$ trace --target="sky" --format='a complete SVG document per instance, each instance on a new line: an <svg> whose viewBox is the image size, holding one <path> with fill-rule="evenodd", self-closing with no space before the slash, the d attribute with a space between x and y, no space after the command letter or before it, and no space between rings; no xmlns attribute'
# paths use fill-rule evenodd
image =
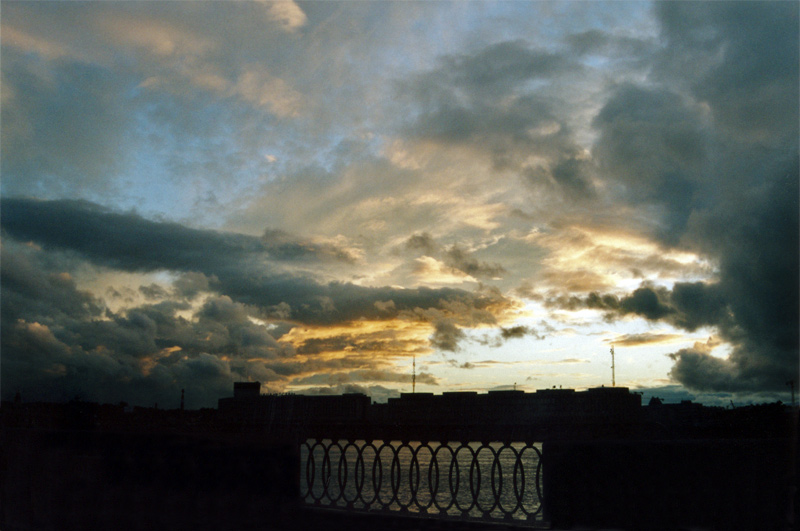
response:
<svg viewBox="0 0 800 531"><path fill-rule="evenodd" d="M719 405L791 401L789 382L798 379L799 278L798 163L798 2L488 1L452 2L124 1L0 3L0 217L2 229L0 332L0 392L4 400L82 400L175 408L184 388L188 408L215 407L237 381L260 381L264 393L336 394L362 391L378 402L403 393L611 386L613 345L615 384L649 396Z"/></svg>

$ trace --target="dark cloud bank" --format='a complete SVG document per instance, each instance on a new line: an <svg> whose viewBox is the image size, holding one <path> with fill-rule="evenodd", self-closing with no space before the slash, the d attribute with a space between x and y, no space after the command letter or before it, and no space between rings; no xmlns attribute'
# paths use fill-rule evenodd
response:
<svg viewBox="0 0 800 531"><path fill-rule="evenodd" d="M295 347L279 340L289 328L300 325L337 326L361 319L387 320L399 317L433 323L437 331L432 342L440 341L439 328L493 319L491 309L509 304L496 292L473 293L452 289L424 289L368 288L346 283L324 283L313 278L289 273L285 265L332 260L352 260L344 251L299 240L283 233L267 232L262 238L190 228L174 223L149 221L135 214L113 212L87 202L2 199L2 304L3 392L5 397L23 388L31 398L68 399L78 396L99 400L126 400L138 403L173 403L178 389L185 388L196 404L213 405L216 398L229 394L233 379L250 378L282 384L294 375L311 372L354 371L379 367L380 357L355 356L351 359L294 361ZM158 301L114 313L96 296L78 289L69 272L89 263L101 270L146 273L166 271L179 276L170 289L156 284L139 288L144 299ZM403 353L390 337L364 340L344 335L328 341L336 348L356 347L374 353ZM210 295L191 321L180 315L192 309L190 302L201 291ZM380 381L399 381L397 375L374 371L364 373ZM252 317L270 320L276 326L270 330L253 322ZM314 339L299 348L306 355L315 353ZM113 291L111 297L124 296Z"/></svg>
<svg viewBox="0 0 800 531"><path fill-rule="evenodd" d="M729 392L786 391L786 381L798 379L799 278L798 183L798 5L791 3L699 3L665 2L656 4L666 48L654 56L653 86L623 85L616 89L593 122L600 134L594 153L602 171L619 184L629 204L654 212L657 223L653 233L663 244L692 250L715 259L720 267L716 283L678 283L670 290L645 284L624 298L593 293L585 297L565 297L550 303L570 307L589 307L605 311L610 318L633 314L652 321L661 320L690 331L703 326L714 326L735 348L729 359L719 359L703 349L685 349L671 355L676 362L669 376L692 390Z"/></svg>

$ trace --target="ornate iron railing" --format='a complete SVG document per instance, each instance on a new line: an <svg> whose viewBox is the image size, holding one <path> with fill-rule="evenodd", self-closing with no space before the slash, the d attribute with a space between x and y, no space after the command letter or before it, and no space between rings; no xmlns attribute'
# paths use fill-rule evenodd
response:
<svg viewBox="0 0 800 531"><path fill-rule="evenodd" d="M309 439L301 444L301 497L308 505L364 511L388 511L446 518L487 519L535 523L541 519L542 506L540 445L532 443L480 443Z"/></svg>

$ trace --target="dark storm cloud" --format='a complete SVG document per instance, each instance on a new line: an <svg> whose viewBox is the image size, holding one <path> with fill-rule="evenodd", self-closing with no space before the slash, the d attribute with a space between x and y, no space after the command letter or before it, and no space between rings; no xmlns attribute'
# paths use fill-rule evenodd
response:
<svg viewBox="0 0 800 531"><path fill-rule="evenodd" d="M627 84L618 89L596 117L593 124L601 133L594 149L601 170L624 186L625 199L636 205L655 204L664 206L663 227L657 235L673 244L685 229L691 212L710 191L704 188L703 177L708 161L706 133L697 109L678 95L665 89L646 89Z"/></svg>
<svg viewBox="0 0 800 531"><path fill-rule="evenodd" d="M722 337L735 346L729 359L716 358L705 350L687 349L674 354L675 365L670 376L688 387L703 390L740 391L783 390L785 381L796 378L798 370L799 323L800 263L798 248L800 237L798 209L798 164L787 166L784 179L773 178L767 189L748 194L746 203L722 215L707 218L701 231L691 235L700 242L710 237L720 259L719 281L712 283L676 283L672 290L645 284L626 297L593 293L585 297L566 298L550 302L565 308L587 307L604 311L609 319L624 315L637 315L653 321L662 320L691 332L705 325L718 327Z"/></svg>
<svg viewBox="0 0 800 531"><path fill-rule="evenodd" d="M105 402L128 401L135 404L150 405L155 401L167 407L178 407L178 389L186 388L192 407L212 406L217 398L228 392L232 376L230 366L219 358L204 351L191 348L190 342L184 343L185 349L176 348L184 339L202 331L192 330L188 323L176 324L174 316L164 312L161 319L154 321L152 312L145 308L132 310L125 315L112 315L109 319L88 321L42 314L38 320L9 319L4 307L2 329L3 359L3 392L7 394L21 391L26 400L67 400L79 396L84 399ZM171 322L174 335L158 320ZM179 352L161 348L161 344L168 345ZM4 286L4 302L7 291Z"/></svg>
<svg viewBox="0 0 800 531"><path fill-rule="evenodd" d="M653 286L649 284L644 284L626 297L621 297L593 292L585 297L579 297L575 296L547 301L548 305L572 309L590 308L606 312L611 319L616 315L636 314L650 320L658 320L673 316L677 310L670 304L670 292L664 288Z"/></svg>
<svg viewBox="0 0 800 531"><path fill-rule="evenodd" d="M71 277L54 264L46 268L39 266L35 250L6 240L2 244L2 268L0 268L0 282L3 289L1 302L2 308L2 319L11 322L21 319L34 319L42 315L48 315L55 319L65 316L77 319L91 319L101 316L104 307L101 301L87 292L79 291Z"/></svg>
<svg viewBox="0 0 800 531"><path fill-rule="evenodd" d="M158 299L165 298L169 293L166 289L161 286L154 283L148 286L140 286L138 291L148 299Z"/></svg>
<svg viewBox="0 0 800 531"><path fill-rule="evenodd" d="M592 152L607 179L623 186L618 189L629 203L647 208L659 224L656 236L675 245L692 230L689 219L724 215L743 206L742 196L749 190L783 177L791 168L797 149L798 125L798 6L793 3L759 2L661 2L656 4L664 47L652 57L653 67L647 84L637 85L628 83L617 86L593 123L600 134Z"/></svg>
<svg viewBox="0 0 800 531"><path fill-rule="evenodd" d="M586 161L574 156L560 158L551 169L550 173L554 182L571 198L579 198L593 195L593 190L591 184L588 179L589 171L589 163Z"/></svg>
<svg viewBox="0 0 800 531"><path fill-rule="evenodd" d="M212 348L196 338L208 335L207 327L194 327L174 314L187 307L180 303L170 303L134 308L123 314L114 314L105 309L102 301L79 288L63 268L73 261L6 238L2 245L2 291L0 317L0 342L2 346L2 382L5 395L19 391L29 400L67 400L79 395L87 399L117 402L122 399L139 404L165 403L175 392L175 386L191 389L197 404L212 405L218 394L210 396L200 392L200 386L217 393L230 385L205 371L203 379L194 380L197 368L217 367L206 352ZM164 354L161 349L183 345L183 356L165 356L148 374L148 358Z"/></svg>
<svg viewBox="0 0 800 531"><path fill-rule="evenodd" d="M711 104L716 124L738 140L772 143L777 140L787 140L796 146L798 122L796 115L798 96L798 69L800 65L798 45L798 6L796 2L660 2L655 4L666 47L655 74L666 79L673 78L686 80L696 97Z"/></svg>
<svg viewBox="0 0 800 531"><path fill-rule="evenodd" d="M256 312L223 296L209 299L190 322L180 315L192 308L186 302L166 300L160 303L143 305L115 313L103 308L102 301L78 289L66 273L58 272L72 260L60 260L59 255L6 239L2 247L3 267L0 334L3 350L2 384L5 396L21 390L26 400L67 400L78 396L90 400L112 402L123 400L136 404L149 405L156 401L167 407L178 407L178 389L185 388L190 407L213 406L217 398L229 394L232 380L253 377L266 382L282 378L262 363L249 363L252 359L277 361L293 356L292 347L273 338L264 327L251 322L247 315Z"/></svg>
<svg viewBox="0 0 800 531"><path fill-rule="evenodd" d="M634 315L692 331L713 325L734 349L727 359L713 356L709 347L685 349L673 354L672 379L688 387L705 391L748 392L783 389L785 381L796 378L798 371L799 284L798 153L798 7L796 3L754 2L658 2L655 7L661 27L662 50L641 48L641 58L652 62L646 84L622 83L611 88L610 95L592 122L598 134L592 153L599 176L612 186L617 200L622 200L647 220L650 232L661 244L705 255L719 266L716 280L705 282L678 282L670 289L646 283L624 297L592 291L587 297L565 296L549 302L564 308L592 308L604 312L609 320ZM591 32L571 37L571 45L582 53L623 44L603 33Z"/></svg>
<svg viewBox="0 0 800 531"><path fill-rule="evenodd" d="M418 233L409 237L405 244L408 249L421 251L426 254L432 256L436 254L440 251L440 247L429 233Z"/></svg>
<svg viewBox="0 0 800 531"><path fill-rule="evenodd" d="M335 248L296 240L291 242L284 233L267 232L263 238L189 228L176 223L151 221L134 214L115 213L88 202L2 199L2 227L6 234L23 241L33 241L47 248L76 252L96 264L125 271L154 271L167 270L186 273L200 273L213 280L213 287L237 301L257 306L268 311L284 306L294 320L328 324L362 318L387 319L396 316L400 311L440 306L448 299L463 299L476 308L497 302L493 297L475 296L460 290L419 288L415 289L371 288L337 282L322 284L308 277L282 273L280 262L303 260L349 259ZM376 307L375 302L393 301L394 306Z"/></svg>
<svg viewBox="0 0 800 531"><path fill-rule="evenodd" d="M332 255L338 258L343 255L336 250L291 238L283 232L269 231L261 239L250 236L189 228L176 223L149 221L135 214L113 212L89 202L64 200L48 201L13 198L2 198L2 229L18 240L32 240L51 247L76 251L95 263L117 269L132 271L168 270L214 272L237 260L260 258L286 261L323 258Z"/></svg>
<svg viewBox="0 0 800 531"><path fill-rule="evenodd" d="M618 303L602 297L587 302L616 313L635 313L651 320L663 319L688 330L713 324L735 348L727 360L715 357L705 350L687 349L674 354L673 379L691 388L724 391L783 390L785 381L797 378L800 279L798 213L798 126L800 119L798 86L798 5L794 3L754 2L664 2L656 4L665 45L651 77L664 88L621 86L594 121L601 133L596 152L602 168L624 185L629 202L662 208L660 238L710 254L719 264L719 280L713 283L679 283L670 291L644 286Z"/></svg>

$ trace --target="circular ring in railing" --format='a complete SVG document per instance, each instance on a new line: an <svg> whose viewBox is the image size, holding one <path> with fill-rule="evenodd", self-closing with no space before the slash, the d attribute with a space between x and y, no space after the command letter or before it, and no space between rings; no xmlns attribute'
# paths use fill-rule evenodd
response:
<svg viewBox="0 0 800 531"><path fill-rule="evenodd" d="M361 487L357 487L358 489L360 499L368 510L377 501L379 492L379 488L376 484L376 475L375 477L376 466L379 461L377 457L377 449L373 443L369 441L362 446L359 453L359 458L362 463L362 476L364 476L366 472L366 466L364 463L364 454L370 448L374 454L372 462L373 462L372 473L372 498L368 500L365 496L365 489L363 487L363 481ZM380 479L382 482L382 477Z"/></svg>
<svg viewBox="0 0 800 531"><path fill-rule="evenodd" d="M325 479L324 483L325 489L325 493L332 504L336 504L341 498L343 494L341 473L342 461L341 455L342 449L338 442L332 440L327 446L325 456L323 463L323 476ZM331 454L334 447L338 449L339 453L339 459L337 465L337 472L338 476L335 482L331 482L333 457ZM334 496L331 486L340 488L338 494Z"/></svg>
<svg viewBox="0 0 800 531"><path fill-rule="evenodd" d="M409 447L412 453L409 465L409 488L411 497L409 505L413 504L419 507L418 493L420 484L420 467L418 457L418 453L423 444L419 444L416 448Z"/></svg>
<svg viewBox="0 0 800 531"><path fill-rule="evenodd" d="M522 458L523 453L527 448L524 447L521 451L517 452L512 446L515 456L515 461L512 476L512 482L514 494L517 503L511 512L515 512L518 510L524 510L524 497L526 484L525 471ZM521 485L519 479L521 476Z"/></svg>
<svg viewBox="0 0 800 531"><path fill-rule="evenodd" d="M469 475L468 474L470 494L472 498L472 504L470 508L467 512L473 507L477 508L483 515L483 512L479 505L479 497L481 486L481 482L482 476L480 466L478 459L478 452L484 448L483 442L476 452L470 447L469 447L472 452L472 460L470 464Z"/></svg>
<svg viewBox="0 0 800 531"><path fill-rule="evenodd" d="M433 449L428 442L421 443L415 448L414 458L416 465L416 471L417 475L415 481L416 485L415 490L411 492L414 497L415 503L421 512L427 512L433 504L434 493L431 485L432 467L434 466L433 453ZM420 470L420 454L424 452L429 455L428 461L427 490L428 498L426 503L420 500L419 484L422 478L422 474ZM438 467L437 469L437 482L438 480Z"/></svg>
<svg viewBox="0 0 800 531"><path fill-rule="evenodd" d="M530 450L536 455L537 465L534 479L534 483L539 502L535 511L531 511L525 506L524 501L526 480L525 469L523 465L522 469L522 486L519 497L522 501L520 508L521 512L530 520L534 519L543 509L542 501L540 479L540 475L542 459L541 453L537 447L529 443L520 451L520 460L523 460L523 455L526 451Z"/></svg>
<svg viewBox="0 0 800 531"><path fill-rule="evenodd" d="M462 443L454 454L454 460L451 464L451 469L454 464L458 465L458 455L462 450L466 450L471 456L470 466L468 479L469 479L470 494L472 495L472 500L468 507L463 507L459 501L457 496L460 485L458 479L457 480L455 492L453 491L451 482L451 491L454 501L455 506L462 514L462 516L468 516L469 513L476 504L476 500L473 475L473 468L475 464L475 452L467 443ZM456 466L457 471L460 467ZM460 476L457 474L457 478Z"/></svg>
<svg viewBox="0 0 800 531"><path fill-rule="evenodd" d="M317 440L309 449L309 452L307 465L312 467L309 475L307 466L307 479L309 487L309 493L311 497L316 503L320 503L327 489L324 484L324 480L322 476L322 470L320 470L320 480L322 488L319 495L315 494L316 470L317 472L316 459L314 456L317 448L320 448L323 454L323 464L321 468L324 466L325 459L327 455L327 450L321 440Z"/></svg>
<svg viewBox="0 0 800 531"><path fill-rule="evenodd" d="M460 448L460 446L454 450L451 449L451 459L448 472L448 486L451 499L450 507L454 507L457 509L461 510L457 502L457 498L460 484L460 468L457 459L457 453ZM453 472L455 469L455 488L453 482Z"/></svg>
<svg viewBox="0 0 800 531"><path fill-rule="evenodd" d="M406 447L405 443L401 443L399 447L390 447L393 449L393 453L390 471L390 483L392 491L392 501L396 502L402 509L404 507L399 498L399 494L401 479L401 468L399 457L399 451L404 447Z"/></svg>
<svg viewBox="0 0 800 531"><path fill-rule="evenodd" d="M361 453L358 445L354 442L347 442L342 448L340 460L340 467L339 471L340 477L341 498L345 503L347 508L352 509L355 502L359 499L361 490L358 484L358 479L357 474L359 461L361 457ZM356 453L356 459L353 474L353 481L355 484L355 493L352 499L348 499L347 492L347 484L350 478L348 468L347 452L351 447ZM344 481L341 480L341 463L344 463ZM363 465L362 467L362 487L363 485Z"/></svg>
<svg viewBox="0 0 800 531"><path fill-rule="evenodd" d="M441 510L436 504L436 497L438 493L440 476L438 463L438 459L436 459L436 452L440 446L435 450L428 445L431 455L428 467L428 487L430 495L430 502L426 507L427 510L432 506L434 506L441 511ZM435 471L435 482L434 479L434 469Z"/></svg>
<svg viewBox="0 0 800 531"><path fill-rule="evenodd" d="M480 454L487 451L491 454L494 450L486 443L481 443L479 447L475 451L472 462L470 466L470 492L473 498L475 507L484 518L488 515L488 511L481 505L481 492L484 482L484 475L483 465Z"/></svg>
<svg viewBox="0 0 800 531"><path fill-rule="evenodd" d="M302 461L303 450L305 449L306 453L305 466L305 474L306 480L305 487L305 492L303 492L303 487L301 484L301 499L308 499L313 483L316 465L313 459L313 453L309 444L308 439L301 444L300 453Z"/></svg>
<svg viewBox="0 0 800 531"><path fill-rule="evenodd" d="M534 513L537 514L541 511L544 504L544 498L542 494L541 485L542 458L542 455L538 448L533 447L537 455L536 481L535 481L537 496L540 502L537 511Z"/></svg>
<svg viewBox="0 0 800 531"><path fill-rule="evenodd" d="M359 500L364 504L364 488L366 476L363 453L367 446L363 445L360 446L354 443L350 443L356 452L356 459L353 473L356 495L354 502Z"/></svg>
<svg viewBox="0 0 800 531"><path fill-rule="evenodd" d="M440 513L444 514L453 506L455 497L452 493L452 472L453 462L455 459L454 450L448 445L440 445L435 450L432 457L432 461L436 463L436 492L431 494L434 506L438 509ZM449 503L445 506L440 505L438 499L438 495L440 479L439 460L439 453L444 450L448 451L450 454L450 463L448 466L448 478L450 494Z"/></svg>
<svg viewBox="0 0 800 531"><path fill-rule="evenodd" d="M383 459L382 454L386 448L392 455L392 463L394 462L395 450L390 442L384 442L378 449L376 453L376 462L380 475L377 483L375 487L377 493L383 492ZM394 502L396 497L396 493L390 492L392 495L388 501L385 501L378 493L377 502L385 509L389 507ZM392 489L391 478L391 467L390 469L390 483L389 488ZM373 465L373 477L374 475L375 465Z"/></svg>
<svg viewBox="0 0 800 531"><path fill-rule="evenodd" d="M496 450L493 449L493 458L490 473L490 486L491 486L494 503L491 508L487 511L487 514L492 512L496 507L505 514L501 502L503 491L503 474L502 465L500 461L500 455L502 451L509 447L504 443Z"/></svg>

